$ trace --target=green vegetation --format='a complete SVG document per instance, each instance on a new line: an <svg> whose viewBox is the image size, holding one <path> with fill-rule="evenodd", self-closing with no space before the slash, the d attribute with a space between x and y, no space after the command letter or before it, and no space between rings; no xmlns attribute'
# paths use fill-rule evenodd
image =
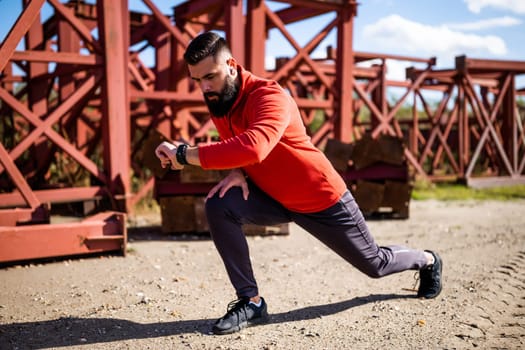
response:
<svg viewBox="0 0 525 350"><path fill-rule="evenodd" d="M500 187L477 189L470 188L464 185L456 184L433 184L429 185L425 184L417 183L412 192L412 199L417 200L435 199L440 200L508 200L525 199L525 185L521 185Z"/></svg>

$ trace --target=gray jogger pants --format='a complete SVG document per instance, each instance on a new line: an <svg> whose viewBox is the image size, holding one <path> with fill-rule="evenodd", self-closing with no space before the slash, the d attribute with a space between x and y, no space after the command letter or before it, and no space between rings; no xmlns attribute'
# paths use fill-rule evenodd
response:
<svg viewBox="0 0 525 350"><path fill-rule="evenodd" d="M242 224L274 225L293 221L322 242L362 272L371 277L376 278L402 271L420 269L427 264L423 251L410 249L402 246L393 246L381 247L376 244L358 207L351 193L347 191L337 203L325 210L314 213L299 213L290 211L249 182L249 195L246 201L242 196L242 191L238 186L227 191L223 198L216 195L206 201L206 213L212 238L223 261L229 277L239 297L251 297L259 294L250 259L248 244L242 229Z"/></svg>

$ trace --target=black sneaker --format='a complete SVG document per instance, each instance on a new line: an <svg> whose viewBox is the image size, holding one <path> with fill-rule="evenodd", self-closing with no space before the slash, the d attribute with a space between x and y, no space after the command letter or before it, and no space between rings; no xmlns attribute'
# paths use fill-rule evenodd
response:
<svg viewBox="0 0 525 350"><path fill-rule="evenodd" d="M215 334L222 335L237 332L244 328L255 325L267 322L269 318L267 311L267 304L261 296L261 306L258 307L250 302L249 298L243 298L230 302L227 309L227 313L221 318L217 320L213 327L213 333Z"/></svg>
<svg viewBox="0 0 525 350"><path fill-rule="evenodd" d="M426 251L434 255L434 264L431 265L420 270L420 284L417 296L429 299L437 297L440 293L442 289L442 285L441 281L442 277L442 260L439 255L435 252L431 251Z"/></svg>

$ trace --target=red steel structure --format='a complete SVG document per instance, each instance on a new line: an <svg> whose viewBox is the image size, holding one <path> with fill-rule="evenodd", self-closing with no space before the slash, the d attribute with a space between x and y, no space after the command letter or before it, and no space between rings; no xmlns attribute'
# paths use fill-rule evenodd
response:
<svg viewBox="0 0 525 350"><path fill-rule="evenodd" d="M169 139L183 139L189 142L211 138L213 131L200 93L188 78L182 55L188 42L204 29L224 32L238 61L256 74L279 81L297 101L304 121L316 145L321 147L329 137L348 143L369 132L375 137L385 133L402 137L407 143L405 154L411 165L420 175L432 179L453 178L466 180L472 184L481 184L483 180L523 182L525 161L524 117L517 100L525 93L515 85L516 76L525 74L525 62L495 61L458 57L454 69L435 70L436 60L353 51L353 22L357 12L356 0L332 0L328 1L202 0L186 1L174 7L171 14L162 14L153 0L141 0L150 13L130 12L127 1L99 0L95 1L23 0L23 8L0 47L0 225L14 230L15 225L29 224L26 230L39 230L42 222L49 222L49 206L57 203L93 200L108 202L111 209L126 213L151 190L174 192L156 184L151 169L154 158L146 144L153 133ZM278 57L274 70L265 68L265 55L270 33L279 33L296 52L292 57ZM408 69L406 81L389 81L386 77L389 60L408 61L422 67ZM326 24L308 34L309 40L303 44L305 33L295 34L288 28L297 22L320 18ZM336 34L336 48L327 47L325 59L313 59L312 53L321 47L330 34ZM443 93L437 107L432 107L425 94L427 90ZM408 103L414 107L411 118L399 118L398 111ZM52 8L52 16L42 21L40 14L45 4ZM404 90L393 102L388 100L391 87ZM122 248L123 228L111 232L121 237L117 247ZM146 52L152 53L153 63L142 61ZM203 190L186 185L185 192ZM134 186L134 179L140 179L141 186Z"/></svg>
<svg viewBox="0 0 525 350"><path fill-rule="evenodd" d="M469 185L480 187L508 183L524 183L525 157L524 106L520 107L517 100L519 95L516 88L516 76L525 74L525 61L502 61L475 59L459 56L456 60L456 69L442 70L434 70L426 74L415 95L423 104L427 127L423 128L418 123L418 117L414 115L409 151L417 158L417 164L422 167L428 161L426 171L434 174L436 178L440 176L455 176L465 179ZM437 108L431 110L422 93L423 89L433 89L442 92L443 96ZM406 74L414 80L421 76L422 72L411 68ZM448 167L442 167L443 162Z"/></svg>

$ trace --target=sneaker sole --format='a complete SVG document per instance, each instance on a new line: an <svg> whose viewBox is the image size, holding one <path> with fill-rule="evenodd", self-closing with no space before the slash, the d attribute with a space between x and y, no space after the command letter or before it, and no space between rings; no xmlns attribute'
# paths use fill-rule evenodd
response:
<svg viewBox="0 0 525 350"><path fill-rule="evenodd" d="M217 335L225 335L235 333L241 331L241 330L249 327L258 325L266 323L269 321L269 317L270 316L266 315L256 319L248 321L243 322L240 324L231 328L225 330L213 329L213 333Z"/></svg>

